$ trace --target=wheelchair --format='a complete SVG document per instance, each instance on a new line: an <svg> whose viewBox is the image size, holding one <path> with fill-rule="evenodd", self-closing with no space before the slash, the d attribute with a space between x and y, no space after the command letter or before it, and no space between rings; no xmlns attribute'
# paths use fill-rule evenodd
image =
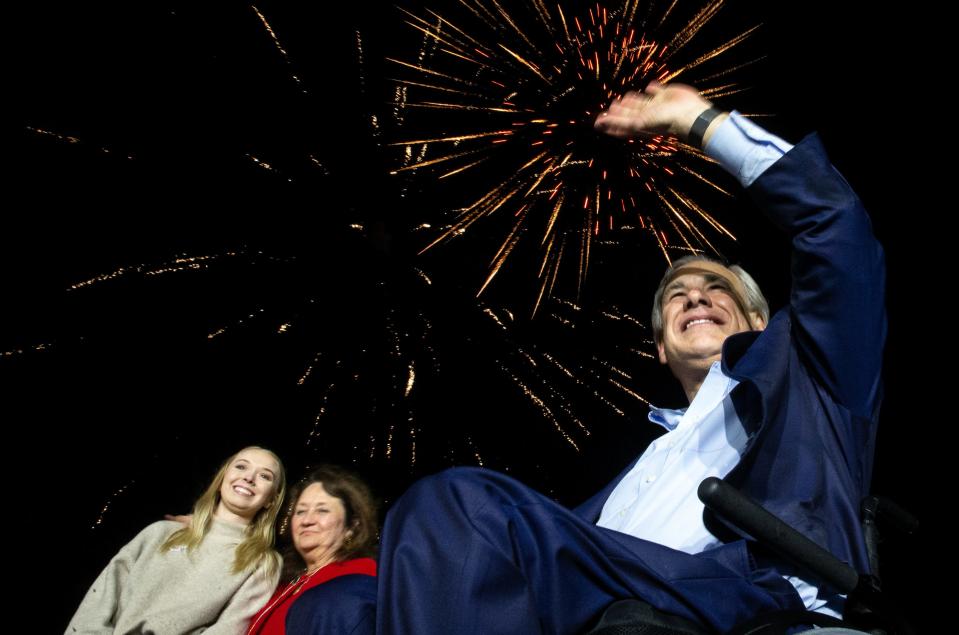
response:
<svg viewBox="0 0 959 635"><path fill-rule="evenodd" d="M727 635L912 635L917 631L882 594L879 573L877 520L881 518L904 533L912 535L918 533L918 520L888 500L869 495L861 504L862 524L872 575L860 574L728 484L712 476L700 484L697 494L707 508L730 525L750 536L760 545L807 573L811 578L831 587L847 596L842 619L807 611L782 611L758 616L734 628ZM665 614L640 600L628 599L616 602L607 608L599 622L587 635L714 635L699 625L681 617Z"/></svg>

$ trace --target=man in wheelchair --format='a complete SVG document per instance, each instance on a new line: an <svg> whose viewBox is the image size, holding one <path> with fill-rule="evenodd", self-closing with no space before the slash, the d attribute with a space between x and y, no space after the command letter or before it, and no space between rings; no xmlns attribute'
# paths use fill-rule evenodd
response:
<svg viewBox="0 0 959 635"><path fill-rule="evenodd" d="M845 598L753 545L711 518L695 494L700 482L711 476L723 478L814 542L863 573L869 566L858 518L859 504L870 481L879 400L881 363L886 330L883 253L859 199L829 162L815 134L793 146L737 114L718 111L691 86L651 84L641 93L628 93L597 118L596 129L619 138L666 133L702 150L738 178L763 213L792 240L792 287L789 305L770 317L767 303L752 277L740 268L695 255L674 261L655 292L651 319L660 358L680 383L690 403L684 410L651 409L649 419L667 430L609 485L573 511L500 474L475 468L455 468L418 482L392 508L383 530L378 597L378 633L578 633L592 626L610 603L636 597L655 609L711 631L724 632L756 615L784 609L807 609L839 616Z"/></svg>

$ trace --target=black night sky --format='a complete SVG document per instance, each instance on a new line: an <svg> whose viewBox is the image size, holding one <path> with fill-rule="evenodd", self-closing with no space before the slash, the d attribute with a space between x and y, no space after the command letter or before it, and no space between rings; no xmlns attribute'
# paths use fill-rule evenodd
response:
<svg viewBox="0 0 959 635"><path fill-rule="evenodd" d="M631 387L659 405L680 405L681 395L664 369L626 354L649 333L605 314L617 311L648 321L648 303L664 263L657 249L598 248L578 310L555 300L530 320L534 253L520 253L478 302L474 295L504 234L501 226L476 226L468 236L417 257L430 235L412 228L439 218L436 207L463 205L458 191L483 186L484 171L449 185L389 175L398 153L386 143L406 136L390 117L397 69L384 58L414 59L421 40L391 4L266 2L255 5L274 30L286 59L251 5L162 2L32 7L17 23L19 43L8 60L15 73L13 144L8 144L4 212L0 376L11 488L25 502L12 509L13 548L29 555L22 586L54 598L37 617L37 633L61 630L98 570L138 529L167 512L185 512L223 458L247 443L260 443L281 453L292 479L320 460L349 464L370 479L387 506L416 478L452 465L482 465L507 472L569 505L580 501L612 477L652 439L643 404L611 389L604 360L632 373ZM898 205L907 188L890 153L897 141L876 98L893 77L893 19L867 7L856 19L833 15L832 3L818 2L730 2L703 37L728 37L762 22L749 47L766 57L737 76L751 90L719 102L723 107L773 114L762 123L791 142L816 129L837 166L864 200L887 252L890 332L874 491L894 498L917 513L918 441L905 431L907 390L897 372L906 362L905 279L914 246ZM740 238L721 249L755 275L777 310L788 298L788 243L741 197L707 202ZM902 541L890 537L889 586L902 592L910 573ZM544 353L578 370L576 386L542 365ZM552 407L552 419L522 392L522 383ZM117 277L71 291L69 286L124 268ZM450 7L453 3L415 0L402 7ZM190 268L176 258L217 255ZM484 309L508 321L504 330ZM422 115L408 126L429 127ZM411 362L416 380L407 391ZM579 452L556 429L569 433Z"/></svg>

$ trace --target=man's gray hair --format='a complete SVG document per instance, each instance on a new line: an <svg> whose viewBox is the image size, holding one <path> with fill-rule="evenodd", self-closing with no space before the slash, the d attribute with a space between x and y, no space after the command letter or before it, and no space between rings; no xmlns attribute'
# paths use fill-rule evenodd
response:
<svg viewBox="0 0 959 635"><path fill-rule="evenodd" d="M662 341L663 327L663 308L662 301L665 288L674 276L675 271L697 261L710 262L724 266L738 278L742 284L745 292L745 309L747 313L746 318L749 319L749 312L758 313L762 318L764 323L768 324L769 318L769 308L768 303L755 280L741 267L737 265L728 266L722 261L702 255L691 255L676 259L665 273L655 293L654 298L651 317L654 339L657 343Z"/></svg>

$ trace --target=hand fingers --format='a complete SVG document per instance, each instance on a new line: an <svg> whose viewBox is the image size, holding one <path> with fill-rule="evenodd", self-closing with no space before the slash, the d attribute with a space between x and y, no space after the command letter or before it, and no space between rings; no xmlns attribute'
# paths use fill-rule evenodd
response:
<svg viewBox="0 0 959 635"><path fill-rule="evenodd" d="M647 86L644 92L650 96L654 96L665 90L665 85L656 80L651 80Z"/></svg>

